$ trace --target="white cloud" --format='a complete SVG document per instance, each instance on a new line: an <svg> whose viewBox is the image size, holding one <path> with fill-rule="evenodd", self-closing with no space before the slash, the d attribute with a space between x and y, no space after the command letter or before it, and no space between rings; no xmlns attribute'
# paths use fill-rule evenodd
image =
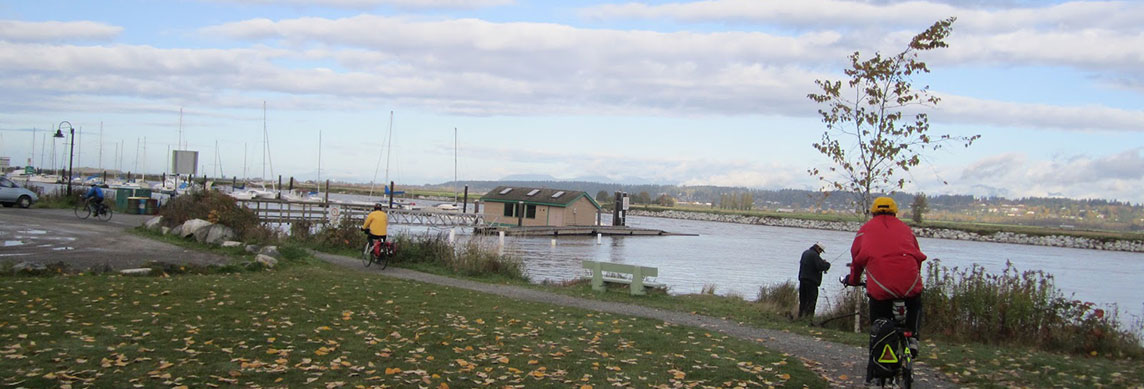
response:
<svg viewBox="0 0 1144 389"><path fill-rule="evenodd" d="M386 103L471 115L593 114L598 115L779 115L810 118L818 107L806 98L815 80L839 78L816 70L841 61L852 48L847 35L833 31L811 31L789 37L761 32L668 32L589 29L549 23L498 23L475 19L427 20L369 15L344 18L253 19L202 28L203 32L219 37L252 41L246 49L177 49L127 45L89 46L0 42L0 85L19 99L0 100L4 109L29 109L32 101L62 105L78 99L63 99L60 95L147 98L206 107L256 106L267 93L289 96L280 104L303 109L354 109ZM941 93L944 100L932 117L945 122L1083 130L1144 131L1144 111L1095 106L1066 106L1002 102ZM1143 69L1134 53L1144 49L1141 39L1095 33L1090 37L1077 37L1068 46L1083 46L1082 56L1058 54L1034 35L1016 33L991 39L968 37L949 50L946 60L968 63L988 61L992 53L1008 50L997 58L1020 62L1039 55L1048 62L1072 61L1079 66ZM911 34L900 32L878 39L904 41ZM1136 79L1137 69L1105 76ZM1106 48L1100 41L1114 42L1116 47Z"/></svg>
<svg viewBox="0 0 1144 389"><path fill-rule="evenodd" d="M113 39L123 31L122 27L96 22L86 21L64 22L53 21L39 22L31 22L12 20L0 20L0 41L15 42L45 42L71 40L92 40L101 41Z"/></svg>
<svg viewBox="0 0 1144 389"><path fill-rule="evenodd" d="M515 0L210 0L217 2L264 5L277 5L284 4L300 6L359 9L371 9L380 6L390 6L407 9L474 9L510 5L515 4Z"/></svg>
<svg viewBox="0 0 1144 389"><path fill-rule="evenodd" d="M1047 5L1036 2L1034 7L1011 4L1007 7L994 9L999 4L992 4L990 8L958 6L954 2L908 1L876 2L837 0L807 0L795 2L744 0L706 0L652 5L645 3L608 4L581 9L581 15L595 19L663 19L685 22L734 22L789 26L799 28L825 27L836 28L863 28L874 26L918 28L927 26L934 21L954 16L958 17L962 26L973 30L1018 29L1033 27L1055 27L1068 28L1089 27L1137 29L1144 15L1144 7L1137 3L1122 1L1077 1Z"/></svg>
<svg viewBox="0 0 1144 389"><path fill-rule="evenodd" d="M1139 190L1144 184L1144 148L1138 147L1110 155L1098 156L1080 154L1056 157L1048 160L1035 160L1020 152L1012 152L983 158L962 168L947 168L948 172L961 170L960 176L948 186L927 182L921 184L930 188L940 188L939 193L950 193L1002 196L1011 198L1024 197L1046 197L1063 196L1073 198L1101 198L1144 203L1144 195Z"/></svg>
<svg viewBox="0 0 1144 389"><path fill-rule="evenodd" d="M1071 106L1019 103L980 99L942 94L935 94L943 99L931 114L931 121L938 121L948 123L985 124L1001 126L1030 127L1049 128L1070 131L1083 131L1100 130L1137 132L1144 131L1144 110L1128 110L1094 105L1088 106Z"/></svg>
<svg viewBox="0 0 1144 389"><path fill-rule="evenodd" d="M793 2L742 0L710 0L653 5L632 3L587 8L581 11L586 17L607 19L626 18L665 19L687 22L739 22L771 26L778 25L820 31L824 29L846 31L846 47L865 52L871 49L897 52L909 38L935 21L953 16L958 18L949 40L951 48L934 53L939 58L962 64L1065 66L1093 72L1120 71L1137 80L1144 79L1144 36L1140 21L1144 19L1144 2L1083 1L1000 9L965 8L943 3L919 1L877 3L837 0L814 0Z"/></svg>

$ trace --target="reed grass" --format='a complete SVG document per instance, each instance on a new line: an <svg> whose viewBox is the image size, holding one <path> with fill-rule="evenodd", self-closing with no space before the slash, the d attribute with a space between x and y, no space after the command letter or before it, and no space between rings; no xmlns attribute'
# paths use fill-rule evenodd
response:
<svg viewBox="0 0 1144 389"><path fill-rule="evenodd" d="M797 313L798 303L798 286L792 282L788 281L787 282L761 286L756 297L756 303L764 307L762 309L789 317L793 317Z"/></svg>

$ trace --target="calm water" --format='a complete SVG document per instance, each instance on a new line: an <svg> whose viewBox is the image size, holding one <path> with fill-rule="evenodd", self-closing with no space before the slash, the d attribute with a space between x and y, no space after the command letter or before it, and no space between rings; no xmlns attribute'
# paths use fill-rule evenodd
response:
<svg viewBox="0 0 1144 389"><path fill-rule="evenodd" d="M642 217L630 217L628 225L699 235L694 236L642 237L603 237L598 245L596 238L560 237L553 247L551 238L507 237L505 251L522 257L529 275L536 282L547 280L567 280L586 274L579 263L582 259L657 267L660 275L655 281L667 284L672 294L697 293L706 285L715 285L717 294L735 293L754 300L760 286L797 280L798 260L802 252L817 240L823 242L828 250L822 256L833 265L824 278L819 307L825 306L825 298L836 295L841 287L835 280L849 269L844 266L850 260L848 252L854 233L844 232ZM977 242L931 239L919 239L920 248L932 259L940 259L945 266L964 268L977 264L992 272L1000 272L1010 260L1018 270L1041 270L1056 277L1056 285L1068 296L1102 305L1117 304L1125 323L1132 323L1144 309L1144 294L1139 287L1144 271L1144 254Z"/></svg>

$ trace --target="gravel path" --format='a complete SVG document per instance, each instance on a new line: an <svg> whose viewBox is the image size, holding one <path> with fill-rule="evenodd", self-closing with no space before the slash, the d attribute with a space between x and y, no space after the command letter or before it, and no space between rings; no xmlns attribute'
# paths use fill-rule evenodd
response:
<svg viewBox="0 0 1144 389"><path fill-rule="evenodd" d="M136 236L126 232L129 228L134 228L153 216L116 213L110 221L106 222L91 219L79 220L71 209L40 209L0 208L0 263L18 263L22 262L48 264L63 262L71 269L82 271L95 267L109 267L115 270L138 267L149 261L161 261L175 263L190 263L203 265L227 263L230 258L188 249L170 244Z"/></svg>
<svg viewBox="0 0 1144 389"><path fill-rule="evenodd" d="M513 286L489 284L446 277L392 267L381 271L377 267L363 268L359 259L317 252L313 252L315 256L324 261L345 267L380 274L391 277L471 290L502 296L513 299L552 304L588 310L660 320L673 324L697 327L760 343L769 349L795 356L801 359L807 367L817 372L832 387L862 387L861 383L865 373L865 352L863 348L840 344L788 332L745 326L738 323L717 318L621 303L584 299ZM915 386L921 388L952 388L957 386L943 379L931 369L920 363L915 363Z"/></svg>

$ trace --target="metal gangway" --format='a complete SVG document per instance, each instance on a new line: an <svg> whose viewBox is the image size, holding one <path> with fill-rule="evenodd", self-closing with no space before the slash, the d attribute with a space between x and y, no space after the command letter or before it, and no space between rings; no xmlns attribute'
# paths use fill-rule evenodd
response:
<svg viewBox="0 0 1144 389"><path fill-rule="evenodd" d="M238 204L254 211L260 223L281 224L289 224L304 222L317 224L324 223L336 224L344 218L361 221L374 209L372 204L328 202L295 201L272 199L257 199L245 200L239 199ZM458 211L446 211L434 209L411 210L410 209L385 209L390 224L439 226L443 227L462 226L477 226L483 224L483 215L478 213L462 213Z"/></svg>

